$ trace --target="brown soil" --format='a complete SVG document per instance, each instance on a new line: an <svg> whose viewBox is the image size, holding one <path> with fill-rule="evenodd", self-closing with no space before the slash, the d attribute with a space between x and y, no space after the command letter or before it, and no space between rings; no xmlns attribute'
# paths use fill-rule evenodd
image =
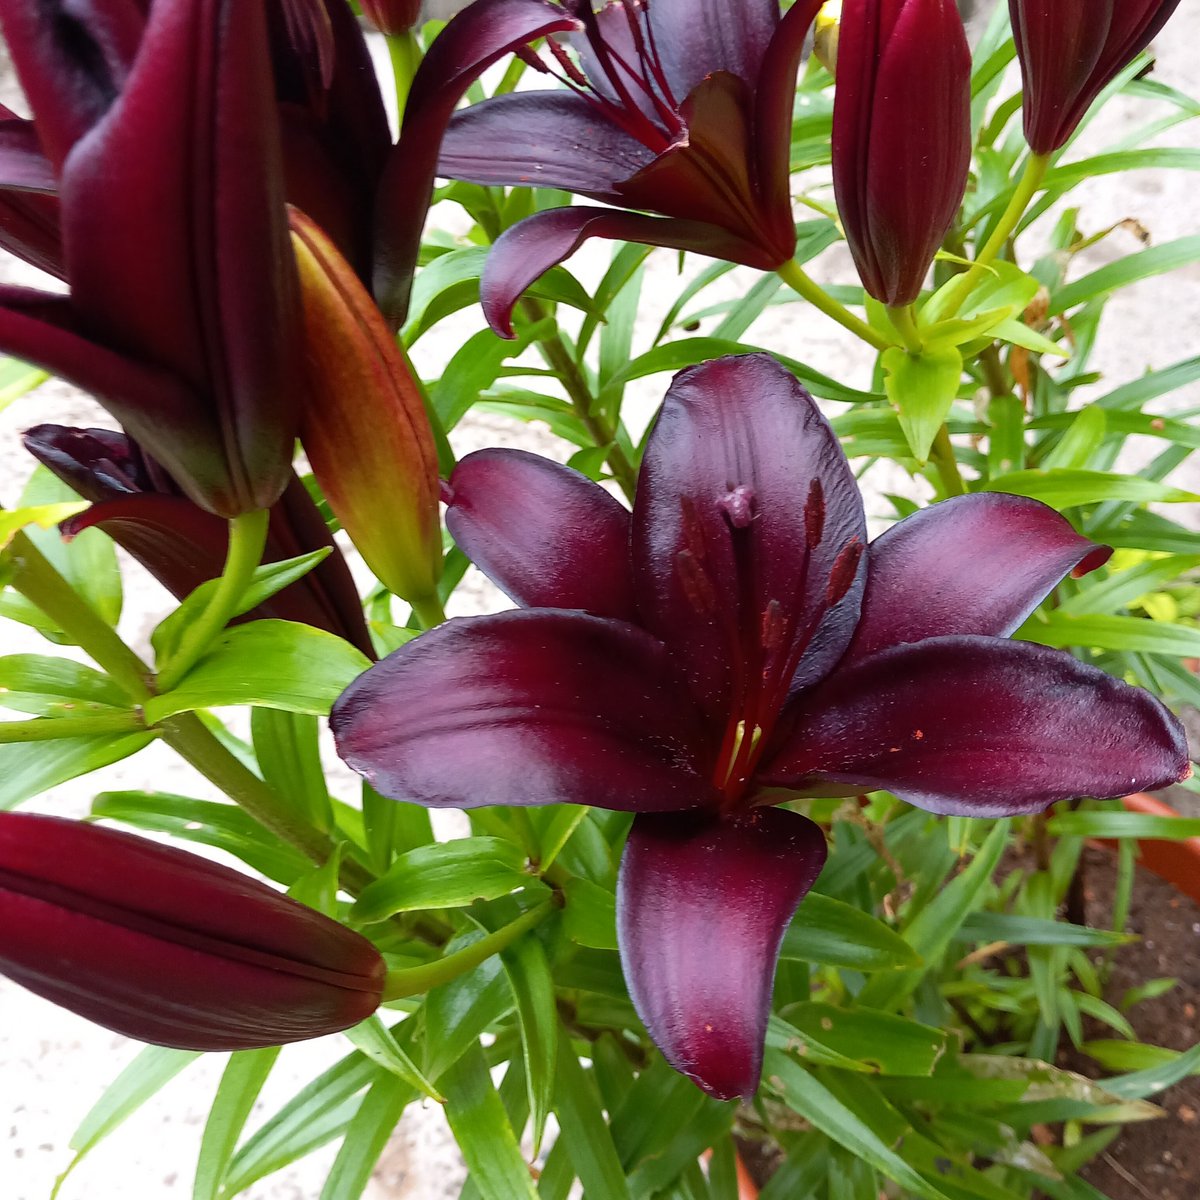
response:
<svg viewBox="0 0 1200 1200"><path fill-rule="evenodd" d="M1139 867L1128 930L1141 935L1141 941L1120 949L1105 998L1115 1005L1126 991L1156 977L1174 977L1179 984L1164 996L1138 1004L1128 1015L1141 1041L1180 1050L1189 1049L1200 1040L1200 906ZM1196 1200L1200 1195L1200 1077L1192 1076L1152 1100L1168 1113L1165 1119L1127 1126L1106 1152L1081 1172L1082 1177L1112 1200ZM1085 850L1084 892L1088 922L1103 926L1110 919L1114 879L1111 856L1101 850ZM1069 1064L1089 1074L1098 1073L1085 1060ZM1113 1037L1112 1032L1098 1028L1089 1031L1091 1037Z"/></svg>

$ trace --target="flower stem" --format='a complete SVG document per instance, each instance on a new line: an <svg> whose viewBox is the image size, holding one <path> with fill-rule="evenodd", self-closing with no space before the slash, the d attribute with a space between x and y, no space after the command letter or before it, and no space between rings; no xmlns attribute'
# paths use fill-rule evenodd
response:
<svg viewBox="0 0 1200 1200"><path fill-rule="evenodd" d="M923 348L921 336L915 318L914 305L910 304L901 306L889 307L887 311L890 320L903 340L905 347L911 354L919 355Z"/></svg>
<svg viewBox="0 0 1200 1200"><path fill-rule="evenodd" d="M172 690L207 651L215 639L238 612L238 608L254 573L261 561L266 539L269 517L268 509L259 509L232 518L229 522L229 539L225 568L205 609L189 626L177 649L158 673L158 691L165 692Z"/></svg>
<svg viewBox="0 0 1200 1200"><path fill-rule="evenodd" d="M152 697L153 672L124 642L117 633L71 586L24 533L18 532L13 539L11 550L15 570L11 582L13 587L53 621L72 641L83 649L138 704Z"/></svg>
<svg viewBox="0 0 1200 1200"><path fill-rule="evenodd" d="M446 614L439 598L435 593L425 596L412 597L409 601L412 610L423 631L427 630L446 621Z"/></svg>
<svg viewBox="0 0 1200 1200"><path fill-rule="evenodd" d="M967 492L954 452L947 427L944 423L939 429L932 444L930 458L937 470L947 497L963 495Z"/></svg>
<svg viewBox="0 0 1200 1200"><path fill-rule="evenodd" d="M432 987L448 982L478 965L494 954L504 949L521 935L541 922L549 913L553 906L553 901L546 901L508 924L460 950L420 966L399 969L389 972L384 985L383 998L385 1002L426 992Z"/></svg>
<svg viewBox="0 0 1200 1200"><path fill-rule="evenodd" d="M145 731L146 727L138 712L117 711L112 713L101 713L74 717L48 718L0 722L0 744L6 744L140 731Z"/></svg>
<svg viewBox="0 0 1200 1200"><path fill-rule="evenodd" d="M627 499L633 501L636 485L636 470L623 449L615 440L615 431L608 428L593 412L595 399L587 382L561 336L557 331L539 339L539 347L546 362L557 374L576 414L598 448L606 449L608 466ZM524 297L521 302L522 309L533 322L547 319L549 314L541 302L531 297Z"/></svg>
<svg viewBox="0 0 1200 1200"><path fill-rule="evenodd" d="M942 310L951 315L955 314L1013 234L1033 197L1039 189L1050 163L1049 155L1031 154L1027 160L1020 180L996 227L968 270L960 275L948 291Z"/></svg>
<svg viewBox="0 0 1200 1200"><path fill-rule="evenodd" d="M832 319L879 351L886 350L891 344L888 339L831 297L805 273L801 266L794 260L789 260L777 268L777 273L794 291Z"/></svg>

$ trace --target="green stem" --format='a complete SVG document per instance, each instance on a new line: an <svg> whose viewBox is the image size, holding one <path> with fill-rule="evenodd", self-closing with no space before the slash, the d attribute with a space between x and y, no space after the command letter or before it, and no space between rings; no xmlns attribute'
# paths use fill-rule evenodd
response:
<svg viewBox="0 0 1200 1200"><path fill-rule="evenodd" d="M423 631L428 630L446 621L446 614L439 598L435 593L430 595L413 597L408 601Z"/></svg>
<svg viewBox="0 0 1200 1200"><path fill-rule="evenodd" d="M807 275L797 262L790 260L777 268L777 274L798 294L822 312L876 349L882 351L888 349L891 344L888 339L831 297Z"/></svg>
<svg viewBox="0 0 1200 1200"><path fill-rule="evenodd" d="M903 340L905 347L911 354L918 355L922 352L923 346L915 315L914 307L912 303L901 306L889 307L887 311L891 322Z"/></svg>
<svg viewBox="0 0 1200 1200"><path fill-rule="evenodd" d="M44 718L0 722L0 744L41 741L54 739L140 731L146 731L146 726L138 712L115 712L110 714L100 714L61 718Z"/></svg>
<svg viewBox="0 0 1200 1200"><path fill-rule="evenodd" d="M398 118L402 122L413 78L422 58L422 49L414 34L410 31L403 34L391 35L385 38L391 63L395 88Z"/></svg>
<svg viewBox="0 0 1200 1200"><path fill-rule="evenodd" d="M946 425L942 424L934 439L931 449L931 460L937 470L947 497L965 495L967 490L961 475Z"/></svg>
<svg viewBox="0 0 1200 1200"><path fill-rule="evenodd" d="M448 982L483 962L494 954L504 949L524 933L542 921L553 907L553 901L548 901L525 913L520 917L461 950L420 966L399 969L389 972L384 987L383 996L384 1002L423 993L435 986Z"/></svg>
<svg viewBox="0 0 1200 1200"><path fill-rule="evenodd" d="M1024 170L1011 199L988 240L976 256L972 266L954 281L939 309L950 315L955 314L1012 236L1033 197L1039 189L1050 163L1050 156L1031 154L1027 160Z"/></svg>
<svg viewBox="0 0 1200 1200"><path fill-rule="evenodd" d="M73 643L79 646L138 704L153 696L152 671L123 641L114 629L71 586L24 533L17 532L11 544L11 560L15 569L11 582L13 587L53 621Z"/></svg>
<svg viewBox="0 0 1200 1200"><path fill-rule="evenodd" d="M239 612L239 605L254 574L261 561L266 539L269 517L268 509L259 509L232 518L229 522L229 539L225 568L205 609L188 627L177 649L160 670L158 676L158 691L165 692L172 690L203 655L232 618Z"/></svg>
<svg viewBox="0 0 1200 1200"><path fill-rule="evenodd" d="M578 417L597 447L606 449L608 466L628 500L633 501L636 485L636 470L623 449L616 441L615 430L608 428L593 412L595 401L590 388L573 356L557 331L539 339L539 348L546 362L556 373ZM524 297L521 302L522 309L533 322L548 319L549 313L541 302L531 297Z"/></svg>

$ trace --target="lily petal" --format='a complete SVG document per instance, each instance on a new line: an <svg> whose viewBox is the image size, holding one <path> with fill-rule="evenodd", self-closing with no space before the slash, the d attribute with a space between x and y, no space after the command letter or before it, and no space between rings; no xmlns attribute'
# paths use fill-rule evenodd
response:
<svg viewBox="0 0 1200 1200"><path fill-rule="evenodd" d="M758 83L760 66L779 19L778 0L653 0L646 7L654 44L673 95L680 102L709 75L727 71L752 87Z"/></svg>
<svg viewBox="0 0 1200 1200"><path fill-rule="evenodd" d="M639 1015L669 1063L717 1099L752 1096L758 1087L774 976L781 941L792 916L824 866L827 845L819 827L803 816L782 809L758 808L724 821L704 815L680 816L639 815L635 820L620 865L617 900L619 948L626 981Z"/></svg>
<svg viewBox="0 0 1200 1200"><path fill-rule="evenodd" d="M791 212L789 157L797 76L806 37L824 0L797 0L782 17L763 56L755 96L754 128L758 178L764 212Z"/></svg>
<svg viewBox="0 0 1200 1200"><path fill-rule="evenodd" d="M635 174L653 160L654 154L604 115L597 107L575 93L532 91L498 96L463 109L454 116L442 141L437 174L489 186L532 186L558 188L599 198L616 199L614 185Z"/></svg>
<svg viewBox="0 0 1200 1200"><path fill-rule="evenodd" d="M950 636L889 648L840 671L798 701L789 735L758 776L763 783L805 788L831 781L858 790L887 789L913 804L937 813L990 818L1038 811L1060 800L1085 796L1109 798L1175 783L1189 773L1186 742L1179 722L1155 697L1058 651L1032 644L983 637Z"/></svg>
<svg viewBox="0 0 1200 1200"><path fill-rule="evenodd" d="M384 169L377 198L374 291L383 313L397 326L405 315L425 216L433 186L440 144L457 104L470 86L491 64L509 52L550 33L581 30L581 23L547 0L477 0L454 17L430 47L414 77L401 136Z"/></svg>
<svg viewBox="0 0 1200 1200"><path fill-rule="evenodd" d="M758 247L716 226L704 222L653 217L642 214L582 206L539 211L505 231L490 250L481 281L480 298L486 320L499 337L513 338L512 310L523 291L540 276L572 255L585 241L593 237L627 241L691 251L737 262L755 263L763 256Z"/></svg>
<svg viewBox="0 0 1200 1200"><path fill-rule="evenodd" d="M1103 565L1113 553L1110 547L1097 545L1076 533L1067 520L1048 506L1028 498L992 493L959 496L919 511L893 526L868 546L866 584L859 623L843 665L897 644L954 634L1009 637L1069 571L1080 576Z"/></svg>
<svg viewBox="0 0 1200 1200"><path fill-rule="evenodd" d="M0 104L0 247L58 278L65 278L65 267L63 263L59 205L56 193L56 180L52 166L42 151L33 123L16 117L4 106Z"/></svg>
<svg viewBox="0 0 1200 1200"><path fill-rule="evenodd" d="M458 463L451 478L452 498L447 507L446 522L453 537L469 558L521 607L577 609L625 621L636 619L629 549L630 514L612 495L579 472L543 457L520 450L486 449L469 455Z"/></svg>
<svg viewBox="0 0 1200 1200"><path fill-rule="evenodd" d="M798 668L805 682L822 676L848 645L858 614L864 575L865 519L854 477L827 421L798 381L766 354L718 359L676 375L646 448L633 514L634 573L643 623L668 645L709 717L722 723L731 712L750 727L768 728Z"/></svg>
<svg viewBox="0 0 1200 1200"><path fill-rule="evenodd" d="M663 811L699 807L710 801L702 727L663 645L633 626L576 612L540 609L454 620L417 638L359 677L335 703L330 720L340 756L385 795L434 807L576 803L629 811Z"/></svg>

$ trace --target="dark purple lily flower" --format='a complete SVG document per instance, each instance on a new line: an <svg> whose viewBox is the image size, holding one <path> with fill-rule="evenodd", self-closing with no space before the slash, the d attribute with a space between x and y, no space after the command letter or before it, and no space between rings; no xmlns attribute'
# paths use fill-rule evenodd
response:
<svg viewBox="0 0 1200 1200"><path fill-rule="evenodd" d="M93 505L59 527L68 538L94 526L104 530L180 600L204 582L221 575L227 548L227 523L188 500L168 474L127 436L110 430L41 425L24 434L24 445L39 461ZM327 547L332 552L307 574L234 622L273 618L300 622L339 635L374 659L374 653L358 594L348 568L311 496L293 472L280 499L271 507L263 561L269 564Z"/></svg>
<svg viewBox="0 0 1200 1200"><path fill-rule="evenodd" d="M62 261L61 226L54 171L42 151L33 122L19 117L5 106L0 105L0 247L13 253L45 271L61 278L65 271Z"/></svg>
<svg viewBox="0 0 1200 1200"><path fill-rule="evenodd" d="M358 678L334 705L331 719L341 756L386 795L431 806L578 803L637 813L619 870L618 929L626 978L637 1010L668 1061L716 1097L750 1096L757 1087L776 959L785 928L825 861L824 835L806 816L771 806L800 793L847 794L883 788L931 811L985 817L1034 812L1068 796L1113 796L1178 780L1188 769L1182 729L1158 700L1061 652L1007 639L1064 574L1100 566L1110 552L1082 538L1056 512L1030 499L983 493L943 502L900 523L867 547L862 501L838 440L807 393L769 357L758 355L710 362L677 375L648 443L632 515L582 474L519 451L489 450L465 457L452 475L448 525L467 553L525 609L454 621L423 635Z"/></svg>
<svg viewBox="0 0 1200 1200"><path fill-rule="evenodd" d="M796 74L802 46L821 0L800 0L781 18L777 0L616 0L594 13L591 0L476 0L436 38L414 80L401 138L386 171L380 192L376 293L387 315L402 318L434 174L488 185L553 187L661 217L584 206L538 213L505 233L494 245L480 289L485 313L495 332L512 337L511 309L526 286L593 236L685 249L772 271L792 257L796 242L787 173ZM564 82L564 89L505 94L452 114L468 87L492 62L513 51ZM538 37L550 37L540 57L525 47Z"/></svg>
<svg viewBox="0 0 1200 1200"><path fill-rule="evenodd" d="M1178 6L1180 0L1009 0L1009 11L1023 79L1025 137L1035 154L1048 155L1066 143L1101 90L1155 37Z"/></svg>
<svg viewBox="0 0 1200 1200"><path fill-rule="evenodd" d="M36 363L92 392L201 506L225 518L272 504L287 484L296 431L299 307L284 205L282 160L262 0L158 0L148 10L137 0L1 0L0 23L34 116L37 140L54 177L60 208L63 273L71 288L69 297L18 288L0 288L0 349Z"/></svg>
<svg viewBox="0 0 1200 1200"><path fill-rule="evenodd" d="M358 933L246 876L182 850L97 825L34 814L0 813L0 972L39 995L109 1029L149 1043L185 1049L223 1051L279 1045L343 1030L367 1018L380 1004L386 967L377 949Z"/></svg>
<svg viewBox="0 0 1200 1200"><path fill-rule="evenodd" d="M964 193L971 159L970 52L955 0L844 0L838 37L832 147L833 178L838 210L865 291L885 305L904 306L917 299L933 258L955 218Z"/></svg>

